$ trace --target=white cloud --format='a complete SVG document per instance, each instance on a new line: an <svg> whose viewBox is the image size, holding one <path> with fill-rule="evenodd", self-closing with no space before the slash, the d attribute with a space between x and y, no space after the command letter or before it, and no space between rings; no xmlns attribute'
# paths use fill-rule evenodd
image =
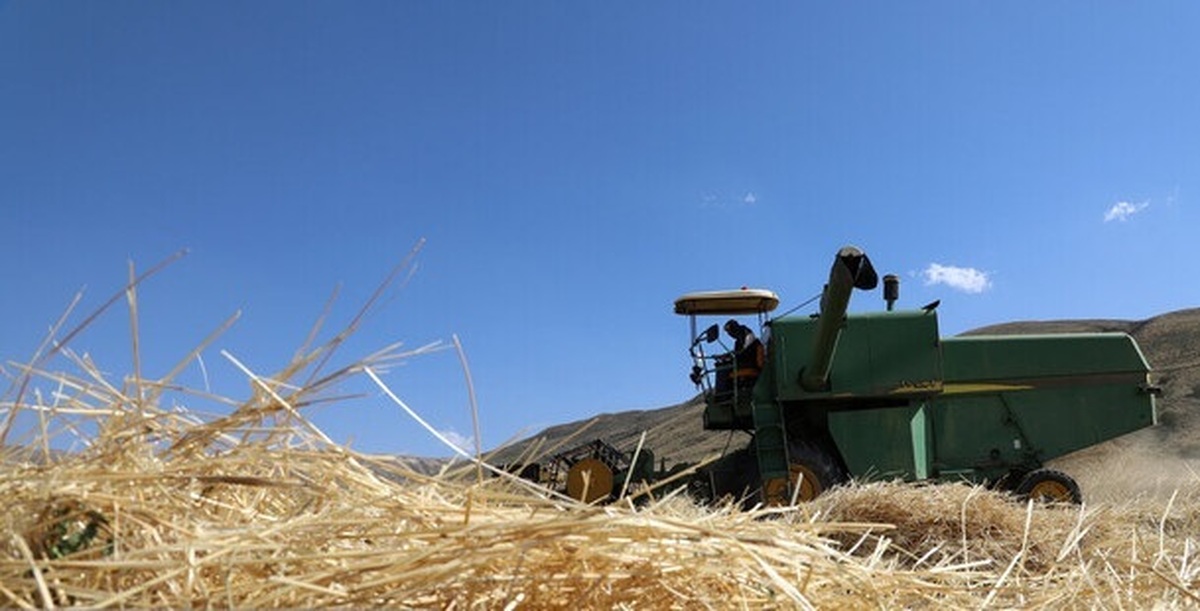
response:
<svg viewBox="0 0 1200 611"><path fill-rule="evenodd" d="M468 454L474 454L474 438L471 436L465 436L451 429L438 431L451 443Z"/></svg>
<svg viewBox="0 0 1200 611"><path fill-rule="evenodd" d="M978 294L991 287L991 282L987 273L976 269L942 265L937 263L932 263L921 273L926 285L942 284L967 293Z"/></svg>
<svg viewBox="0 0 1200 611"><path fill-rule="evenodd" d="M708 208L727 209L736 206L751 206L757 204L759 197L754 191L727 191L723 193L705 191L700 193L700 205L704 208Z"/></svg>
<svg viewBox="0 0 1200 611"><path fill-rule="evenodd" d="M1137 204L1133 204L1124 200L1113 205L1104 215L1104 222L1110 222L1114 220L1124 221L1133 215L1138 213L1145 209L1149 206L1149 202L1144 202Z"/></svg>

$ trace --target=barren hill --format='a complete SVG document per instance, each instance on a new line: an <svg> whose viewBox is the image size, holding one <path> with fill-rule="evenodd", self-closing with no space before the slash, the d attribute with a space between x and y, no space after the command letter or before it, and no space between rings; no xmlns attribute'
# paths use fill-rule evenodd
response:
<svg viewBox="0 0 1200 611"><path fill-rule="evenodd" d="M1140 479L1143 468L1163 476L1165 464L1172 478L1189 478L1186 465L1200 456L1200 308L1168 313L1141 321L1103 320L1031 321L1005 323L969 331L963 335L1002 334L1048 334L1090 332L1124 332L1134 336L1154 371L1153 380L1165 390L1158 404L1160 425L1060 459L1057 466L1071 471L1087 487L1102 478L1115 493L1124 485L1111 485L1115 468L1123 478ZM697 396L686 402L661 409L603 414L592 419L552 426L526 440L493 454L497 462L513 461L527 451L534 457L552 455L556 450L601 438L623 450L632 450L645 432L645 445L669 466L678 462L692 462L743 445L749 437L743 432L711 432L702 430L702 406Z"/></svg>

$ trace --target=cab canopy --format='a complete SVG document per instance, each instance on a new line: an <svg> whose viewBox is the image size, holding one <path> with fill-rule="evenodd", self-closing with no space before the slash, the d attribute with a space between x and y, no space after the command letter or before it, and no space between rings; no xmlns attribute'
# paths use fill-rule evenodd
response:
<svg viewBox="0 0 1200 611"><path fill-rule="evenodd" d="M675 300L674 308L675 314L686 315L738 315L761 314L775 310L780 300L772 290L743 288L735 290L696 292L686 294Z"/></svg>

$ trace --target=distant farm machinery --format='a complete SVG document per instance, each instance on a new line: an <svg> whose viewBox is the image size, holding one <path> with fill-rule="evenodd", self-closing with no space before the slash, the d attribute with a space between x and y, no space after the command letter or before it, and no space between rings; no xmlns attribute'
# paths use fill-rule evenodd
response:
<svg viewBox="0 0 1200 611"><path fill-rule="evenodd" d="M646 448L639 452L623 452L602 440L596 439L557 453L543 462L512 464L509 469L526 479L543 484L578 500L590 503L612 500L631 485L644 485L659 478L654 469L654 453Z"/></svg>

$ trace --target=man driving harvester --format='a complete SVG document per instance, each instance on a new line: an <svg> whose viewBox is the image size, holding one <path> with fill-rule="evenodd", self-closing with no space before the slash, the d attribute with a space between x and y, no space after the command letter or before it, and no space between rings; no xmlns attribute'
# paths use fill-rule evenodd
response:
<svg viewBox="0 0 1200 611"><path fill-rule="evenodd" d="M732 391L736 387L739 391L751 389L764 365L765 359L765 350L763 344L754 334L750 328L733 319L729 319L724 326L724 330L734 341L734 347L730 354L725 355L725 362L732 361L731 366L726 370L728 378L723 381L718 377L718 390Z"/></svg>

